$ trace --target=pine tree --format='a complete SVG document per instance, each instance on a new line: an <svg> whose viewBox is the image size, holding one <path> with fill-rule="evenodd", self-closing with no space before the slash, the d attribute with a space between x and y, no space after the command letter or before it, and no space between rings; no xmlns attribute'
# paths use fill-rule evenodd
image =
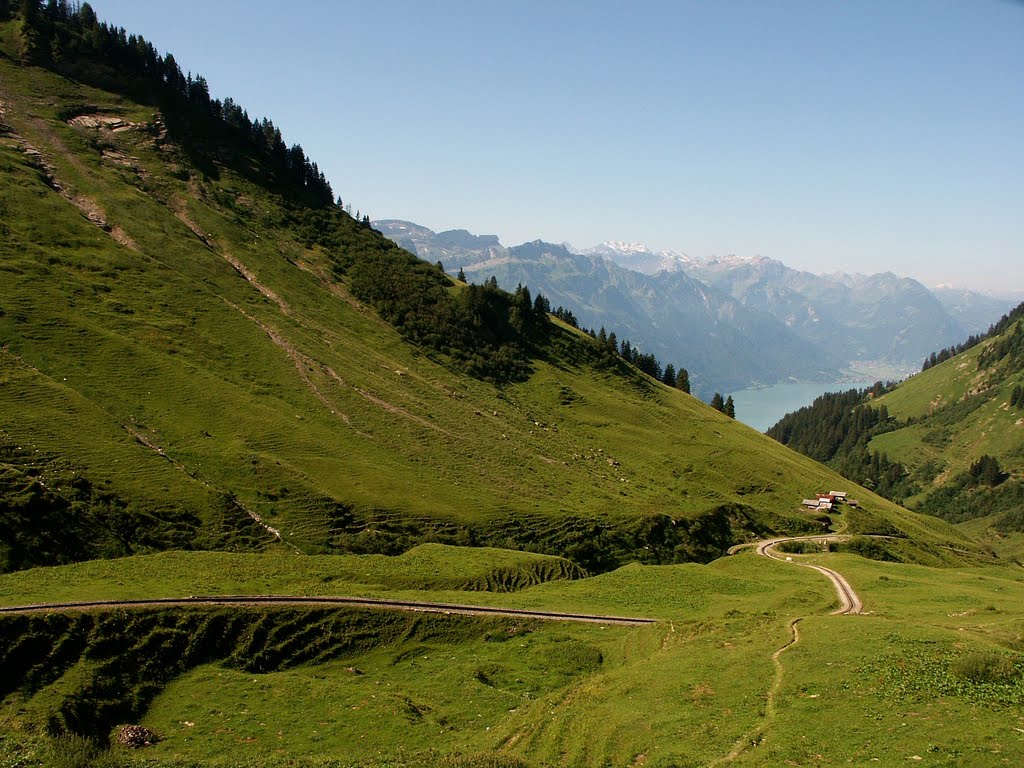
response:
<svg viewBox="0 0 1024 768"><path fill-rule="evenodd" d="M443 264L441 260L438 260L435 265L439 272L440 272L445 275L445 269Z"/></svg>
<svg viewBox="0 0 1024 768"><path fill-rule="evenodd" d="M711 407L720 412L724 410L724 401L722 396L719 392L715 392L710 403Z"/></svg>
<svg viewBox="0 0 1024 768"><path fill-rule="evenodd" d="M978 483L993 487L997 486L1005 480L1007 476L1002 470L997 459L987 454L982 456L974 463L970 466L969 473Z"/></svg>
<svg viewBox="0 0 1024 768"><path fill-rule="evenodd" d="M464 283L468 282L466 276L462 267L460 267L457 278L460 282Z"/></svg>
<svg viewBox="0 0 1024 768"><path fill-rule="evenodd" d="M1009 402L1010 408L1024 408L1024 389L1018 384L1013 390Z"/></svg>
<svg viewBox="0 0 1024 768"><path fill-rule="evenodd" d="M669 363L665 366L663 373L662 380L664 384L674 387L677 379L677 375L673 364Z"/></svg>
<svg viewBox="0 0 1024 768"><path fill-rule="evenodd" d="M723 413L732 418L735 418L735 407L733 399L731 395L726 398L723 409Z"/></svg>
<svg viewBox="0 0 1024 768"><path fill-rule="evenodd" d="M96 17L96 13L88 3L82 3L82 7L78 9L78 18L84 28L88 30L99 24L99 19Z"/></svg>
<svg viewBox="0 0 1024 768"><path fill-rule="evenodd" d="M23 62L30 63L40 63L43 57L45 37L44 33L45 21L38 0L22 0L20 11L22 22L19 56ZM44 49L48 52L48 46Z"/></svg>
<svg viewBox="0 0 1024 768"><path fill-rule="evenodd" d="M675 386L682 391L689 394L691 391L689 376L687 369L680 367L677 374Z"/></svg>
<svg viewBox="0 0 1024 768"><path fill-rule="evenodd" d="M534 301L534 313L539 317L546 317L547 314L551 313L550 301L540 293L538 293Z"/></svg>
<svg viewBox="0 0 1024 768"><path fill-rule="evenodd" d="M515 294L517 302L524 316L528 316L531 314L533 306L533 299L528 286L522 286Z"/></svg>

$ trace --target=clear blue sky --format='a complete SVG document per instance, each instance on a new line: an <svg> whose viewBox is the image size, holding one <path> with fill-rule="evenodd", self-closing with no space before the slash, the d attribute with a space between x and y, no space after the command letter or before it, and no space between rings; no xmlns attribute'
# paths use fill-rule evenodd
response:
<svg viewBox="0 0 1024 768"><path fill-rule="evenodd" d="M809 271L886 271L972 288L1024 291L1024 3L1007 0L731 0L610 3L597 0L359 0L212 0L163 3L135 0L90 0L100 18L144 36L190 71L206 75L214 97L232 97L256 117L268 116L324 170L338 195L373 218L406 218L436 229L460 228L499 236L506 245L539 238L586 247L608 239L638 241L695 255L765 255Z"/></svg>

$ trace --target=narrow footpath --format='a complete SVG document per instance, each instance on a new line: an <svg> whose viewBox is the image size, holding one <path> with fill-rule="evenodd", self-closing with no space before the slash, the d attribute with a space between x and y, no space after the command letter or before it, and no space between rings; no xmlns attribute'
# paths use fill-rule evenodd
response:
<svg viewBox="0 0 1024 768"><path fill-rule="evenodd" d="M799 561L790 556L778 554L774 547L786 542L799 541L824 542L841 540L848 537L833 534L797 537L782 537L734 546L727 553L731 555L745 548L755 548L758 555L772 559L812 569L826 576L832 583L839 597L840 605L831 615L847 615L858 614L863 611L863 603L845 577L833 569ZM800 641L799 624L804 617L796 617L789 622L790 638L772 654L771 659L775 670L773 680L767 694L764 715L760 722L737 740L730 752L709 765L716 766L732 763L749 749L760 745L776 714L776 700L784 679L784 672L780 656Z"/></svg>

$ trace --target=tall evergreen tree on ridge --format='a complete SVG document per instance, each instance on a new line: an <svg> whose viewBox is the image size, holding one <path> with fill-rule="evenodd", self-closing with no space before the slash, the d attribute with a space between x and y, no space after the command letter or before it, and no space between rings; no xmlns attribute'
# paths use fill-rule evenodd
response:
<svg viewBox="0 0 1024 768"><path fill-rule="evenodd" d="M680 367L678 371L675 386L679 389L688 394L691 392L691 389L688 370L686 368Z"/></svg>

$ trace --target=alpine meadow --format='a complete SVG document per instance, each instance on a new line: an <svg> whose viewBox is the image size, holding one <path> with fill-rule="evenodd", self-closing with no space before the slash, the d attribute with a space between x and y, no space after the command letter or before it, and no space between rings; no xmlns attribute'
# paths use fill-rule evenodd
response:
<svg viewBox="0 0 1024 768"><path fill-rule="evenodd" d="M985 338L907 381L836 408L886 408L859 419L856 454L782 444L688 394L688 377L650 376L679 362L622 350L611 328L589 333L525 284L506 292L493 279L471 284L405 250L351 212L311 156L230 98L212 98L207 80L136 34L100 20L88 3L0 2L0 766L494 768L839 765L1015 766L1024 762L1024 571L1021 566L1021 317L1013 312Z"/></svg>

